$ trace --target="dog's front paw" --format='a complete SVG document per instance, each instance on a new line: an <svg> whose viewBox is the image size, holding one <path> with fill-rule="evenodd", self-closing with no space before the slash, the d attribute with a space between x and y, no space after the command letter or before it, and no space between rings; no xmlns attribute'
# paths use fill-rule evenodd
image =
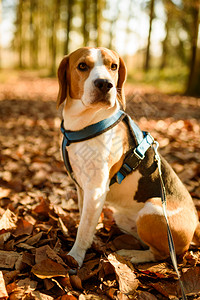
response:
<svg viewBox="0 0 200 300"><path fill-rule="evenodd" d="M67 258L70 267L75 268L80 268L82 265L84 260L85 254L86 251L81 249L82 250L78 249L80 250L78 251L72 248L68 254L67 253L68 258L68 260Z"/></svg>

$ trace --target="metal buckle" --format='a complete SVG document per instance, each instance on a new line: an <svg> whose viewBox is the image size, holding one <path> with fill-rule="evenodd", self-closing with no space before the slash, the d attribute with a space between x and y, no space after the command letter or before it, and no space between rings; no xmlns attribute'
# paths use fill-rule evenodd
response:
<svg viewBox="0 0 200 300"><path fill-rule="evenodd" d="M138 159L143 160L145 156L144 154L142 155L136 152L137 150L137 148L135 148L133 152Z"/></svg>

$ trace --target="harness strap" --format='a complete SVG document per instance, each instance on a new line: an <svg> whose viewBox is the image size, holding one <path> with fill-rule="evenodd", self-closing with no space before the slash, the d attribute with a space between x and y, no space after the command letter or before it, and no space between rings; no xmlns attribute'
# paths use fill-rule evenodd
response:
<svg viewBox="0 0 200 300"><path fill-rule="evenodd" d="M159 145L158 142L154 142L155 146L154 148L155 156L155 160L157 164L159 175L161 190L161 199L162 203L163 215L164 215L167 227L167 232L169 249L171 258L173 265L178 277L179 283L181 289L182 297L183 300L187 300L187 296L186 296L183 284L181 280L180 275L178 268L176 256L176 253L173 239L169 223L166 210L167 203L166 198L166 192L162 176L161 163L160 157L157 150Z"/></svg>
<svg viewBox="0 0 200 300"><path fill-rule="evenodd" d="M66 146L68 146L72 143L84 141L92 138L102 134L103 133L117 125L126 115L121 109L117 113L109 118L103 120L97 123L88 126L80 130L76 131L65 130L64 125L64 120L62 120L61 125L61 132L63 133L65 141Z"/></svg>
<svg viewBox="0 0 200 300"><path fill-rule="evenodd" d="M128 174L129 174L136 169L144 158L146 152L154 142L154 140L152 136L147 132L143 132L144 137L140 143L136 148L130 150L127 155L123 162L123 164L119 171L117 172L111 180L110 185L114 184L116 182L120 184Z"/></svg>

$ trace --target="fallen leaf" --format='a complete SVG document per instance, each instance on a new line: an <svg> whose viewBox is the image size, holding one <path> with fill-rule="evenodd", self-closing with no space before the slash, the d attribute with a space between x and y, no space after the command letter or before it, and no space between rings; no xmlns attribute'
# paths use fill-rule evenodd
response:
<svg viewBox="0 0 200 300"><path fill-rule="evenodd" d="M109 231L111 230L111 228L115 223L113 215L113 211L112 210L108 208L104 208L101 214L101 216L102 222L106 230Z"/></svg>
<svg viewBox="0 0 200 300"><path fill-rule="evenodd" d="M0 250L0 268L5 269L3 268L8 269L13 269L15 265L15 264L20 256L20 254L16 252L12 251L6 251Z"/></svg>
<svg viewBox="0 0 200 300"><path fill-rule="evenodd" d="M17 218L17 216L12 212L8 209L7 209L3 215L0 220L0 230L4 229L5 230L11 230L16 228Z"/></svg>
<svg viewBox="0 0 200 300"><path fill-rule="evenodd" d="M195 295L200 293L200 267L194 267L189 269L181 276L181 280L183 284L185 291L186 295L191 296L191 295ZM178 285L179 295L181 295L180 290Z"/></svg>
<svg viewBox="0 0 200 300"><path fill-rule="evenodd" d="M30 297L27 297L27 300L29 299L34 300L39 300L37 299L42 300L54 300L54 297L53 297L49 295L44 294L38 291L33 291L30 293Z"/></svg>
<svg viewBox="0 0 200 300"><path fill-rule="evenodd" d="M123 235L121 235L115 238L112 242L116 249L117 250L126 249L133 250L140 250L141 248L141 244L133 235L125 234Z"/></svg>
<svg viewBox="0 0 200 300"><path fill-rule="evenodd" d="M148 292L144 291L140 291L135 297L136 300L154 300L159 299L157 298L152 294Z"/></svg>
<svg viewBox="0 0 200 300"><path fill-rule="evenodd" d="M31 278L24 278L26 279L19 280L17 283L18 286L23 288L24 289L26 293L28 293L35 290L37 286L38 282L30 279Z"/></svg>
<svg viewBox="0 0 200 300"><path fill-rule="evenodd" d="M140 271L142 273L152 277L156 279L157 278L162 278L175 277L176 279L176 273L174 270L174 269L169 268L168 264L165 262L161 263L148 263L138 264L136 267L136 269Z"/></svg>
<svg viewBox="0 0 200 300"><path fill-rule="evenodd" d="M8 294L6 288L4 279L3 274L0 270L0 299L6 299L8 298Z"/></svg>
<svg viewBox="0 0 200 300"><path fill-rule="evenodd" d="M46 278L44 280L44 285L46 290L49 290L53 288L55 284L53 284L55 283L51 281L53 280Z"/></svg>
<svg viewBox="0 0 200 300"><path fill-rule="evenodd" d="M160 293L166 297L168 298L172 297L176 297L178 296L177 287L177 281L175 282L170 282L166 280L163 280L158 282L152 283L149 284Z"/></svg>
<svg viewBox="0 0 200 300"><path fill-rule="evenodd" d="M42 198L39 205L36 206L33 211L36 213L45 217L48 217L50 210L50 202L47 200L43 198Z"/></svg>
<svg viewBox="0 0 200 300"><path fill-rule="evenodd" d="M119 288L122 293L127 294L133 294L137 287L138 287L138 283L139 283L137 279L133 269L127 265L125 260L120 257L119 255L113 254L109 254L108 256L108 260L114 268L117 278L119 284Z"/></svg>
<svg viewBox="0 0 200 300"><path fill-rule="evenodd" d="M79 276L77 275L71 275L70 278L70 282L72 286L75 290L83 290L82 282Z"/></svg>
<svg viewBox="0 0 200 300"><path fill-rule="evenodd" d="M32 233L33 229L33 225L27 221L22 218L18 221L17 226L16 230L13 233L14 236L17 237L21 235L30 235Z"/></svg>
<svg viewBox="0 0 200 300"><path fill-rule="evenodd" d="M65 276L68 274L68 270L62 266L63 265L57 263L50 259L46 259L42 261L42 262L35 265L33 267L31 271L33 274L42 279L55 277L60 276Z"/></svg>
<svg viewBox="0 0 200 300"><path fill-rule="evenodd" d="M36 234L31 237L30 238L26 240L26 244L31 245L35 245L41 238L43 234L44 233L40 232Z"/></svg>
<svg viewBox="0 0 200 300"><path fill-rule="evenodd" d="M15 279L20 272L19 270L13 270L15 271L11 271L4 273L4 277L5 283L7 286L11 280L12 282L14 278Z"/></svg>
<svg viewBox="0 0 200 300"><path fill-rule="evenodd" d="M77 298L76 298L72 295L64 295L62 296L61 296L60 300L77 300Z"/></svg>

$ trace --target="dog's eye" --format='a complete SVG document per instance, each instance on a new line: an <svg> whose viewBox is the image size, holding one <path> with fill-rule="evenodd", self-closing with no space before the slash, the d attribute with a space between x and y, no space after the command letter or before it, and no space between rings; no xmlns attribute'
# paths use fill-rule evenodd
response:
<svg viewBox="0 0 200 300"><path fill-rule="evenodd" d="M113 63L111 65L111 70L113 71L117 70L117 66L118 68L117 64Z"/></svg>
<svg viewBox="0 0 200 300"><path fill-rule="evenodd" d="M89 67L88 66L86 63L82 62L78 64L78 69L81 71L87 71Z"/></svg>

